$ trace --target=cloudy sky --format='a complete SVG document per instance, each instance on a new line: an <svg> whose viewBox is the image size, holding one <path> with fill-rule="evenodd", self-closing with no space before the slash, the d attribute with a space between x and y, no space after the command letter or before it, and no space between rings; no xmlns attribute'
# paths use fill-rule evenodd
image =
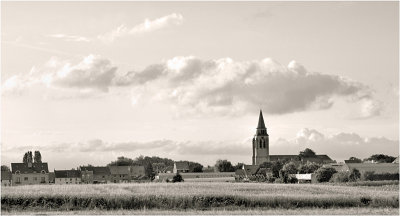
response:
<svg viewBox="0 0 400 216"><path fill-rule="evenodd" d="M50 169L72 168L82 164L104 165L122 155L133 158L142 155L166 157L176 160L191 160L212 166L217 159L227 159L235 163L240 162L251 163L251 141L262 108L270 137L270 154L295 154L307 147L340 161L353 156L364 158L374 153L381 153L397 156L399 152L399 61L399 19L398 2L223 2L219 3L181 2L170 3L148 2L46 2L38 3L16 2L1 2L1 163L21 162L25 150L40 150L44 161L49 162Z"/></svg>

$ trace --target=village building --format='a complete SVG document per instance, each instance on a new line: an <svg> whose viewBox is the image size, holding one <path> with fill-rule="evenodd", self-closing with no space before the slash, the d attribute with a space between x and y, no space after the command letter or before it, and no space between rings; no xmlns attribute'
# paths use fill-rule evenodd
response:
<svg viewBox="0 0 400 216"><path fill-rule="evenodd" d="M189 172L189 163L187 162L183 162L179 161L181 162L174 162L173 173L185 173Z"/></svg>
<svg viewBox="0 0 400 216"><path fill-rule="evenodd" d="M81 178L81 172L78 170L54 170L55 180L55 184L80 184L82 183Z"/></svg>
<svg viewBox="0 0 400 216"><path fill-rule="evenodd" d="M1 186L11 186L12 184L12 176L11 171L1 171Z"/></svg>
<svg viewBox="0 0 400 216"><path fill-rule="evenodd" d="M237 169L235 172L235 180L238 181L245 181L263 178L265 178L266 174L271 172L269 171L271 170L264 168L260 168L260 166L258 165L243 165L241 169Z"/></svg>
<svg viewBox="0 0 400 216"><path fill-rule="evenodd" d="M55 176L54 172L49 172L49 182L50 184L54 184L55 182Z"/></svg>
<svg viewBox="0 0 400 216"><path fill-rule="evenodd" d="M48 184L49 180L49 176L48 165L47 163L34 163L28 162L30 163L11 163L12 179L12 185L23 185L44 184Z"/></svg>
<svg viewBox="0 0 400 216"><path fill-rule="evenodd" d="M131 178L130 177L130 166L109 166L111 177L111 182L116 183L125 183L130 182Z"/></svg>
<svg viewBox="0 0 400 216"><path fill-rule="evenodd" d="M109 166L110 171L111 175L111 182L116 183L127 183L132 181L133 180L138 179L144 176L145 176L145 170L144 166Z"/></svg>
<svg viewBox="0 0 400 216"><path fill-rule="evenodd" d="M107 167L97 167L88 166L84 167L81 167L80 169L82 176L85 175L85 177L82 177L82 181L85 183L91 183L95 184L100 183L110 183L111 181L111 176L110 169Z"/></svg>
<svg viewBox="0 0 400 216"><path fill-rule="evenodd" d="M298 155L270 155L269 146L269 135L266 128L263 116L261 109L260 111L258 123L256 130L256 134L254 136L252 140L252 150L253 154L252 159L252 165L260 165L265 162L282 160L280 161L296 161L305 162L310 161L308 162L323 163L330 163L335 162L327 155L318 155L305 157L301 157Z"/></svg>
<svg viewBox="0 0 400 216"><path fill-rule="evenodd" d="M146 175L145 171L145 167L143 166L130 166L130 175L132 180L140 178L145 176Z"/></svg>
<svg viewBox="0 0 400 216"><path fill-rule="evenodd" d="M93 171L86 170L82 170L81 168L81 182L84 184L93 184Z"/></svg>

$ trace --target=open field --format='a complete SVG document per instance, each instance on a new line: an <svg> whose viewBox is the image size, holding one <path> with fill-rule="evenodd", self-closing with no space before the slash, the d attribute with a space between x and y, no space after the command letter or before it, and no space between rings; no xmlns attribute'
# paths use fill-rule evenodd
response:
<svg viewBox="0 0 400 216"><path fill-rule="evenodd" d="M72 211L14 211L6 212L7 215L34 215L32 214L39 215L399 215L399 208L374 208L359 208L313 208L279 209L259 209L237 210L212 209L204 211L192 210L175 211L167 210L111 210L107 211L101 210Z"/></svg>
<svg viewBox="0 0 400 216"><path fill-rule="evenodd" d="M281 211L291 215L290 208L301 214L314 214L309 211L319 214L331 214L336 211L340 214L348 214L347 209L353 209L354 214L390 214L397 213L399 205L398 185L366 186L354 186L319 184L276 184L254 183L218 183L187 182L183 183L153 183L131 184L83 185L45 185L10 187L2 188L2 213L25 212L67 211L84 212L81 214L89 214L101 210L115 212L111 214L134 214L135 210L139 214L143 214L145 209L153 214L167 210L175 214L180 211L185 214L201 212L206 213L212 211L229 211L225 214L233 214L237 213L244 214L255 212L254 214L277 214ZM333 211L325 211L329 208Z"/></svg>

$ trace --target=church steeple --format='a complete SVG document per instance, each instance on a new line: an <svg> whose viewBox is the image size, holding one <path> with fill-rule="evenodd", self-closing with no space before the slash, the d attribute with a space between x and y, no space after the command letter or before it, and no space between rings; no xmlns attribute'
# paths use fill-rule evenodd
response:
<svg viewBox="0 0 400 216"><path fill-rule="evenodd" d="M262 110L260 110L259 119L257 129L266 129L263 117Z"/></svg>
<svg viewBox="0 0 400 216"><path fill-rule="evenodd" d="M269 135L268 135L266 126L265 125L262 110L260 110L259 118L255 136L254 137L252 141L253 151L252 164L255 165L259 165L265 162L270 160L269 153Z"/></svg>

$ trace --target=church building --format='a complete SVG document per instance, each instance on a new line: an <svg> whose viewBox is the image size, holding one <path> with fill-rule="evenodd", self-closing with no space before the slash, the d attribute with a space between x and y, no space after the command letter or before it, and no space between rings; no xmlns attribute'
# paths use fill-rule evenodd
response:
<svg viewBox="0 0 400 216"><path fill-rule="evenodd" d="M256 133L253 138L252 143L253 148L252 165L259 165L265 162L270 161L269 150L269 136L267 132L267 129L264 122L262 111L260 110L258 125L256 131Z"/></svg>
<svg viewBox="0 0 400 216"><path fill-rule="evenodd" d="M252 153L253 151L252 160L252 165L260 165L266 162L281 160L286 161L284 160L298 161L307 162L307 161L319 163L330 163L334 162L329 156L325 155L317 155L306 157L301 157L298 155L270 155L269 146L269 136L264 121L263 115L261 109L260 111L258 125L256 129L256 133L253 138L252 143Z"/></svg>

